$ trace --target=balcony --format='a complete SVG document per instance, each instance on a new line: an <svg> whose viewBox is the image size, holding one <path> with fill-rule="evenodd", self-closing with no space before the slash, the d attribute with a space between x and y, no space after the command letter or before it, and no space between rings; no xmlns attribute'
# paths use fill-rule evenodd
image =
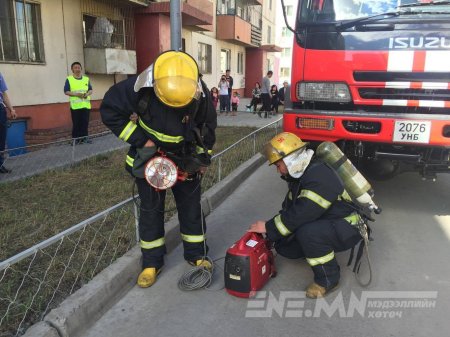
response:
<svg viewBox="0 0 450 337"><path fill-rule="evenodd" d="M256 34L253 34L254 38L252 38L252 25L238 16L230 15L218 15L216 19L216 23L217 27L216 35L217 39L224 40L243 45L247 47L258 47L257 39Z"/></svg>
<svg viewBox="0 0 450 337"><path fill-rule="evenodd" d="M218 39L224 40L243 45L246 47L258 47L261 45L262 35L262 0L237 0L233 3L228 1L217 0L216 35Z"/></svg>
<svg viewBox="0 0 450 337"><path fill-rule="evenodd" d="M214 6L212 2L208 0L183 0L181 4L182 22L183 28L189 29L195 31L213 31ZM148 14L161 14L170 16L170 1L164 1L162 2L153 2L149 3L148 7L140 9L137 13Z"/></svg>

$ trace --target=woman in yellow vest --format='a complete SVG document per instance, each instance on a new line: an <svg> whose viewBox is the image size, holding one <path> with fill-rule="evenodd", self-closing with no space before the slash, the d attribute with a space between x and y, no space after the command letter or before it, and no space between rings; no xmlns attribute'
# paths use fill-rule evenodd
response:
<svg viewBox="0 0 450 337"><path fill-rule="evenodd" d="M88 129L91 106L90 100L92 92L92 87L89 78L81 74L82 68L80 62L74 62L71 66L71 68L73 75L67 77L64 88L64 92L69 98L71 114L73 126L72 133L72 137L75 141L76 144L85 143L92 143L88 138Z"/></svg>

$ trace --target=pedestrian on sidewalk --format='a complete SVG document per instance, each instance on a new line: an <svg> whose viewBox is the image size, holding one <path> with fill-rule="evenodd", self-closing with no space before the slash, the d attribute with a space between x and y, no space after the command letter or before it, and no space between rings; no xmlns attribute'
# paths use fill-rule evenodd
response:
<svg viewBox="0 0 450 337"><path fill-rule="evenodd" d="M9 124L7 118L7 109L9 110L11 115L12 119L16 119L17 115L15 110L12 104L7 92L8 88L2 74L0 72L0 174L11 173L11 170L4 166L5 156L4 152L6 145L6 139L8 126Z"/></svg>
<svg viewBox="0 0 450 337"><path fill-rule="evenodd" d="M305 143L293 133L283 132L274 137L265 147L265 153L270 165L275 165L278 172L288 184L289 191L282 205L282 210L268 221L258 221L251 225L249 231L260 233L266 233L269 240L275 243L274 247L280 255L292 259L305 258L312 269L315 281L306 288L306 296L310 298L320 298L338 286L340 275L340 269L335 257L335 252L346 251L354 246L363 239L354 225L359 222L359 215L350 203L349 196L345 191L341 180L331 167L314 157L314 151L306 148L309 143Z"/></svg>
<svg viewBox="0 0 450 337"><path fill-rule="evenodd" d="M139 225L140 244L143 258L142 269L137 281L138 286L145 288L153 285L164 264L164 256L166 252L164 225L166 187L154 188L149 182L154 181L165 183L169 178L170 168L162 164L158 167L153 164L152 170L146 166L150 160L159 160L159 164L167 157L176 165L175 172L177 176L183 179L176 182L171 188L175 199L184 251L184 258L190 264L211 270L212 266L206 257L208 250L205 237L206 227L201 208L201 178L210 164L210 154L215 141L215 131L217 124L217 115L213 108L209 89L199 77L198 64L189 54L177 51L168 51L159 55L153 63L137 77L131 77L111 87L105 95L100 110L103 123L117 136L131 145L126 160L126 170L134 177L140 200ZM129 119L134 111L138 115L137 123Z"/></svg>
<svg viewBox="0 0 450 337"><path fill-rule="evenodd" d="M239 103L239 96L238 92L234 92L232 98L231 102L232 104L232 111L231 116L236 116L237 114Z"/></svg>
<svg viewBox="0 0 450 337"><path fill-rule="evenodd" d="M229 89L229 83L226 79L226 75L222 75L220 80L218 84L219 91L220 111L220 115L222 115L222 113L226 111L226 115L227 117L230 111L230 104L228 91Z"/></svg>
<svg viewBox="0 0 450 337"><path fill-rule="evenodd" d="M75 62L71 64L72 75L67 77L64 87L64 92L69 97L71 116L73 125L72 132L72 137L75 141L76 144L85 143L93 143L88 137L88 130L91 107L91 102L90 102L93 89L88 76L82 75L82 66L80 62Z"/></svg>
<svg viewBox="0 0 450 337"><path fill-rule="evenodd" d="M279 89L278 93L279 101L280 105L282 105L284 109L285 103L285 101L288 94L288 82L286 81L283 82L283 87Z"/></svg>
<svg viewBox="0 0 450 337"><path fill-rule="evenodd" d="M268 71L266 76L262 79L261 94L262 106L258 113L258 115L261 119L261 112L264 112L264 118L267 118L270 111L271 105L271 98L270 89L271 91L270 82L270 78L272 77L273 73L272 71ZM270 116L269 114L269 118L271 118Z"/></svg>

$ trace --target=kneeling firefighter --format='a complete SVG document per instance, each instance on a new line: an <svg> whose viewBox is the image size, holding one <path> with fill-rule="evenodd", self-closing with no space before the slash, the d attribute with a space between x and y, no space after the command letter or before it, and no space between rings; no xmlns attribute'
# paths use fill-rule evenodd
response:
<svg viewBox="0 0 450 337"><path fill-rule="evenodd" d="M349 197L344 188L342 181L332 168L314 156L314 151L306 148L308 144L292 133L284 132L274 137L265 147L265 153L270 165L274 164L284 180L288 183L289 191L282 205L282 209L278 214L268 221L258 221L250 226L250 231L260 233L266 233L269 240L274 242L274 247L280 255L294 259L304 257L313 270L315 281L306 288L306 296L310 298L317 298L322 297L331 290L337 287L340 276L340 268L335 257L335 252L343 251L352 248L363 239L355 225L359 223L360 217L348 201Z"/></svg>
<svg viewBox="0 0 450 337"><path fill-rule="evenodd" d="M199 77L198 66L194 59L186 53L175 51L168 51L159 55L152 65L138 76L130 78L111 87L104 97L100 110L103 122L117 136L131 145L126 160L126 168L135 179L140 199L139 228L141 252L143 256L142 269L137 282L140 287L149 287L153 285L164 263L163 257L166 252L165 241L164 222L165 188L171 187L175 198L183 243L185 260L194 265L211 268L211 264L204 258L208 250L205 240L205 229L200 200L201 194L200 179L210 162L210 154L215 141L216 116L206 84ZM179 178L174 185L158 186L158 181L165 183L167 173L172 171L161 164L166 159L175 166L175 177ZM161 160L149 168L149 163L156 158ZM152 171L159 170L159 176L149 177Z"/></svg>

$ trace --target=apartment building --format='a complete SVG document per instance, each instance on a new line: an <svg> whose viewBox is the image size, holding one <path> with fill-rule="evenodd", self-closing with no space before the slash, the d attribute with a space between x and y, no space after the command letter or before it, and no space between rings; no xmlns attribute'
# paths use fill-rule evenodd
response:
<svg viewBox="0 0 450 337"><path fill-rule="evenodd" d="M94 91L92 96L91 133L102 129L98 108L105 93L111 85L143 70L163 51L170 49L170 1L121 0L1 0L0 5L0 70L8 83L10 96L21 119L26 122L26 144L39 143L69 136L71 128L71 123L68 99L64 94L63 88L66 77L71 74L70 65L75 61L81 62L86 73L90 78ZM182 49L193 56L198 62L203 78L209 87L217 86L220 75L230 68L234 81L234 90L249 96L255 81L259 81L268 69L274 70L276 59L273 53L282 50L275 45L275 30L276 8L275 0L181 0L182 24Z"/></svg>

